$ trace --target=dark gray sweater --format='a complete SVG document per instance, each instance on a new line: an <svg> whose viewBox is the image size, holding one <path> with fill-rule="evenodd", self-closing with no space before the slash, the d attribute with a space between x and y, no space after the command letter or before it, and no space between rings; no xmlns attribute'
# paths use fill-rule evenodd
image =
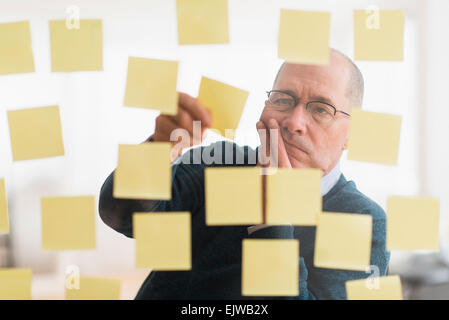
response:
<svg viewBox="0 0 449 320"><path fill-rule="evenodd" d="M208 227L205 223L204 178L204 168L210 166L255 166L253 159L257 159L257 151L247 147L241 147L229 142L218 142L209 146L192 149L184 154L172 167L172 200L166 201L131 200L112 198L113 173L107 178L100 192L100 216L105 223L115 230L132 238L132 212L189 211L192 217L192 271L153 271L144 282L135 299L249 299L241 296L241 252L242 240L246 238L285 239L300 239L300 295L296 297L285 297L285 299L346 299L345 282L349 280L367 278L370 274L364 272L318 268L313 265L313 259L315 240L315 227L274 226L262 229L248 235L247 226ZM323 198L323 211L368 214L373 217L371 264L379 268L381 277L387 273L389 254L385 248L385 213L381 207L357 190L355 183L347 180L342 174L339 181ZM201 159L202 151L214 155L214 159L221 158L221 163L205 164ZM230 159L229 149L233 151ZM236 159L244 159L243 163Z"/></svg>

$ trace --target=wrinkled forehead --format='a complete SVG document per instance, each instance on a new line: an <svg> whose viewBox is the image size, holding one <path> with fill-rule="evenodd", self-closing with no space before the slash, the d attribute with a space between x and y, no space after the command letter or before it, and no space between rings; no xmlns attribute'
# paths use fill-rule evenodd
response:
<svg viewBox="0 0 449 320"><path fill-rule="evenodd" d="M334 56L331 60L330 64L326 66L308 65L285 63L279 73L274 89L287 90L292 90L301 96L305 92L311 95L325 96L339 103L343 103L343 100L346 99L346 95L349 77L350 74L347 62Z"/></svg>

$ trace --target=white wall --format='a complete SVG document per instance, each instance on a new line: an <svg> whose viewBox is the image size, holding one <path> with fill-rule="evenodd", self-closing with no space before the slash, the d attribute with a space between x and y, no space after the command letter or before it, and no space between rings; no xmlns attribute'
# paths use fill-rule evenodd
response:
<svg viewBox="0 0 449 320"><path fill-rule="evenodd" d="M42 251L40 236L40 197L62 195L97 195L101 184L116 164L118 143L139 143L152 133L157 112L123 107L123 103L128 56L175 59L180 61L178 89L196 96L202 74L251 91L240 125L241 128L253 128L262 108L266 90L270 88L281 61L277 57L277 36L280 8L332 11L331 46L353 57L352 10L378 4L381 9L402 9L406 12L405 61L398 63L370 62L358 63L366 79L365 110L400 114L404 115L398 166L392 167L342 160L342 168L347 177L354 179L361 190L384 207L387 195L415 195L427 193L445 197L442 207L447 213L446 195L439 192L445 188L439 177L447 176L449 171L444 166L447 153L441 158L441 136L449 137L444 126L448 110L444 102L446 78L440 67L447 67L447 44L443 45L445 54L434 51L445 34L433 31L446 22L442 12L438 23L429 12L438 12L445 1L392 0L317 0L313 1L283 0L229 0L230 36L231 44L207 46L177 46L175 0L84 0L27 0L0 0L0 22L30 20L36 73L0 77L0 176L6 178L11 213L12 237L16 265L33 267L35 272L56 270L60 272L66 264L77 264L83 272L97 272L103 270L134 270L134 253L133 242L109 229L97 218L97 249L93 251L79 251L52 253ZM104 72L50 73L50 64L48 19L65 19L66 8L71 5L79 6L82 19L103 19L104 53ZM49 105L60 104L66 157L12 163L6 110ZM255 146L259 143L254 130L251 138L237 135L237 141ZM439 112L437 117L429 115L430 105ZM426 62L429 69L422 69Z"/></svg>
<svg viewBox="0 0 449 320"><path fill-rule="evenodd" d="M421 47L423 54L425 67L420 74L422 78L422 88L425 93L420 108L419 116L422 120L423 126L420 132L422 143L421 151L423 155L421 186L425 196L440 197L440 205L441 219L440 228L442 252L447 263L449 263L449 189L448 185L449 177L449 104L448 94L449 82L448 78L449 72L449 43L448 39L449 21L447 14L449 10L449 1L439 0L427 1L425 40Z"/></svg>

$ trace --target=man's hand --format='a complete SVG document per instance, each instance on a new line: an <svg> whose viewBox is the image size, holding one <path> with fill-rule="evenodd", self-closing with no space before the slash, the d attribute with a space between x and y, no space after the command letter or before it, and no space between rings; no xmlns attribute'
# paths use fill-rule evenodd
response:
<svg viewBox="0 0 449 320"><path fill-rule="evenodd" d="M261 145L259 149L258 158L259 165L263 167L286 168L292 168L285 146L281 133L280 128L278 122L274 119L269 119L268 123L263 122L265 121L260 120L256 125L261 142Z"/></svg>
<svg viewBox="0 0 449 320"><path fill-rule="evenodd" d="M261 144L258 154L258 165L265 168L292 168L281 133L278 122L274 119L269 119L268 124L261 120L257 122L256 127L260 138ZM272 226L270 225L266 225L266 209L265 205L266 201L266 193L263 191L263 220L262 224L256 225L247 229L249 234L258 230ZM292 225L289 223L284 223L287 225Z"/></svg>
<svg viewBox="0 0 449 320"><path fill-rule="evenodd" d="M205 130L212 125L212 118L208 110L201 105L198 99L191 96L185 93L178 93L178 113L174 116L161 114L156 119L155 131L152 137L154 141L166 142L170 142L176 147L172 149L172 161L178 157L182 152L183 149L196 145L201 144ZM194 134L194 130L193 121L201 121L201 131ZM175 137L175 141L170 140L171 136ZM178 129L185 129L183 130L176 130Z"/></svg>

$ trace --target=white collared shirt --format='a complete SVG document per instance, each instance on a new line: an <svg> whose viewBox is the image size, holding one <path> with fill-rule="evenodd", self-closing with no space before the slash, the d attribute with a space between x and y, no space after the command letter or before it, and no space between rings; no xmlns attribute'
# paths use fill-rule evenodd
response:
<svg viewBox="0 0 449 320"><path fill-rule="evenodd" d="M321 183L321 195L324 196L335 186L340 178L341 174L340 167L340 163L338 162L330 172L321 178L320 185ZM259 225L251 226L247 228L248 232L248 234L250 234L256 231L267 227L272 226L273 225L260 224L262 225ZM281 225L291 225L291 223L285 223Z"/></svg>

